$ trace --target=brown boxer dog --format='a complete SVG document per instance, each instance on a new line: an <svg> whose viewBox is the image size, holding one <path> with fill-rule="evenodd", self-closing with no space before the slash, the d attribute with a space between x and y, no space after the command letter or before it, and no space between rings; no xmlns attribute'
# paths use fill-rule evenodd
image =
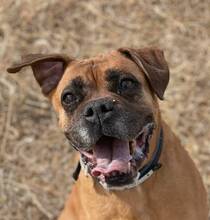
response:
<svg viewBox="0 0 210 220"><path fill-rule="evenodd" d="M38 54L25 56L20 63L8 68L8 72L13 73L20 71L22 67L31 66L35 77L43 92L51 101L59 117L59 123L70 143L79 153L82 170L62 213L58 220L183 220L208 220L207 195L199 173L189 155L181 145L179 140L161 117L157 98L162 99L169 80L169 71L162 50L151 48L138 49L122 48L115 51L88 59L81 60L58 54L46 55ZM80 172L77 168L77 177Z"/></svg>

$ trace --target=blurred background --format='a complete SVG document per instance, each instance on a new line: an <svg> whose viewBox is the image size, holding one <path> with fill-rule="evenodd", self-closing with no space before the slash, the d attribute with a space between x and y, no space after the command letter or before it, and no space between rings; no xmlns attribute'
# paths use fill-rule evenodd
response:
<svg viewBox="0 0 210 220"><path fill-rule="evenodd" d="M23 54L32 53L44 53L61 52L77 57L87 57L116 48L124 46L140 47L151 46L156 46L163 49L171 71L170 83L166 95L166 100L161 103L163 116L178 136L198 166L206 186L210 192L210 52L210 0L185 0L150 1L142 0L111 0L79 0L0 0L0 154L0 220L42 220L55 219L60 211L71 188L72 180L71 176L72 168L72 151L58 127L56 117L47 99L43 97L37 85L29 68L16 75L7 75L6 68L12 63L18 61Z"/></svg>

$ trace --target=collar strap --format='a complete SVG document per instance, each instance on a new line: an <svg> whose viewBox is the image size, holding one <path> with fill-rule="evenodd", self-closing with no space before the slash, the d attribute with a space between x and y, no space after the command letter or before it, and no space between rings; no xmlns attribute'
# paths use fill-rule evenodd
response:
<svg viewBox="0 0 210 220"><path fill-rule="evenodd" d="M136 177L132 183L122 186L110 186L105 183L99 181L99 182L105 189L110 190L120 190L129 189L134 187L142 183L152 176L152 174L162 166L159 162L159 159L162 151L163 143L163 129L161 128L159 137L158 142L156 146L155 150L152 156L152 159L139 170ZM78 179L80 171L81 171L81 167L87 172L87 168L83 162L81 158L75 169L75 170L72 175L75 181Z"/></svg>

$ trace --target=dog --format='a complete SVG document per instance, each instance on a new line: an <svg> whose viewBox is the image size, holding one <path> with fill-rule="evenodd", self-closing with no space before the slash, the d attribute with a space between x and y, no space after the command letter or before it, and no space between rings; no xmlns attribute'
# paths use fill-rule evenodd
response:
<svg viewBox="0 0 210 220"><path fill-rule="evenodd" d="M144 48L140 49L128 48L121 48L105 54L101 54L95 57L86 59L78 59L62 54L52 54L48 55L38 54L32 54L25 56L21 62L7 69L9 73L16 73L26 66L31 66L35 78L41 88L44 95L48 97L59 117L59 124L70 144L78 153L79 164L75 173L76 182L61 214L58 220L169 220L208 220L207 194L198 171L188 154L181 145L179 140L174 134L161 116L158 99L163 100L165 91L169 81L169 69L162 50L155 48Z"/></svg>

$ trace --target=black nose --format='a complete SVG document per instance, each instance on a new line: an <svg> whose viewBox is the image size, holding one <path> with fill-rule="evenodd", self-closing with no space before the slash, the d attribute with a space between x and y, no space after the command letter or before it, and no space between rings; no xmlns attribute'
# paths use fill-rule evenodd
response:
<svg viewBox="0 0 210 220"><path fill-rule="evenodd" d="M111 99L101 99L93 101L89 103L88 103L84 110L84 115L87 121L94 123L96 123L100 121L102 122L104 120L108 118L112 115L114 110L114 106L115 100Z"/></svg>

